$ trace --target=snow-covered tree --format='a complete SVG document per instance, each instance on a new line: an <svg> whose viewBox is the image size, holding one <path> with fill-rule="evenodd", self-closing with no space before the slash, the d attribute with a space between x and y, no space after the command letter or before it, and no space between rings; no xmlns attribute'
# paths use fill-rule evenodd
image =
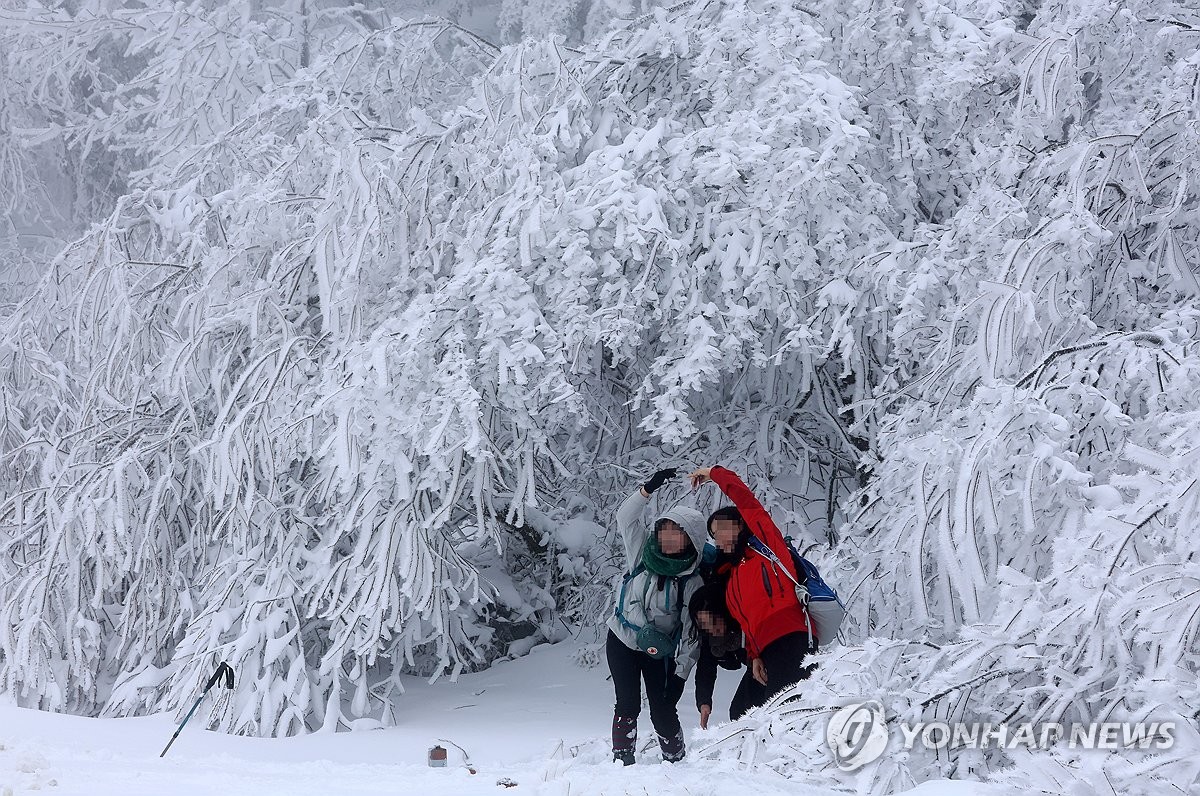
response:
<svg viewBox="0 0 1200 796"><path fill-rule="evenodd" d="M1090 761L1067 749L1044 756L888 756L858 776L865 788L897 787L935 775L979 776L1009 766L998 778L1021 789L1055 789L1076 778L1103 790L1117 785L1154 792L1195 782L1199 601L1192 529L1197 522L1196 477L1197 276L1189 258L1199 230L1194 187L1196 41L1186 8L1169 2L1048 4L1015 13L991 4L869 6L857 23L830 38L838 73L876 74L880 90L937 101L893 103L876 131L899 130L892 154L912 145L913 158L893 172L919 212L907 212L914 229L877 262L881 305L891 308L886 376L862 410L879 423L867 487L855 498L863 508L845 528L843 549L854 637L869 639L828 661L805 692L810 706L862 697L880 699L893 716L994 721L1174 720L1180 737L1169 753L1124 752ZM858 31L886 32L857 51ZM811 727L819 712L792 714L800 726ZM812 743L804 766L828 755Z"/></svg>
<svg viewBox="0 0 1200 796"><path fill-rule="evenodd" d="M5 334L15 490L7 506L12 536L4 667L7 689L42 707L121 712L183 700L217 657L246 674L222 725L241 731L276 732L389 716L403 671L434 672L487 659L489 589L466 558L525 535L531 553L554 555L526 512L585 472L616 462L622 467L582 489L578 510L599 519L648 459L755 445L762 462L802 447L831 453L779 476L822 481L851 474L861 439L837 413L870 383L870 325L853 323L850 266L887 236L885 194L869 180L853 92L815 60L823 41L799 11L709 6L696 11L696 30L664 21L607 39L599 56L570 56L553 42L520 44L500 53L448 23L402 23L382 31L329 27L308 68L288 69L289 28L236 17L237 7L180 11L148 38L129 34L144 63L136 97L92 123L87 135L132 146L150 163L114 213L61 256L38 294L9 319ZM578 563L567 556L546 571L570 592ZM762 48L756 70L745 73L736 61L749 45ZM201 59L212 78L173 92ZM703 401L704 390L725 392L732 401ZM226 104L194 106L218 90ZM221 33L242 30L235 47Z"/></svg>

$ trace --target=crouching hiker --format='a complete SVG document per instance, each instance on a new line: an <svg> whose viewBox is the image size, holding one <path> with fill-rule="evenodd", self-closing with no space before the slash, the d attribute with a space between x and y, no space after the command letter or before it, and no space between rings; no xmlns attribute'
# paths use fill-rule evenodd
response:
<svg viewBox="0 0 1200 796"><path fill-rule="evenodd" d="M612 733L614 759L629 765L634 763L638 718L641 708L641 686L644 681L652 721L665 762L677 762L685 756L685 744L677 709L687 676L699 655L695 635L685 607L701 581L694 576L705 537L704 518L697 510L679 505L661 514L650 529L640 520L652 493L677 474L677 469L662 469L624 501L617 513L616 522L624 544L626 572L614 595L614 611L608 622L606 652L616 696Z"/></svg>
<svg viewBox="0 0 1200 796"><path fill-rule="evenodd" d="M817 647L810 636L808 614L796 593L797 573L784 537L760 502L736 474L726 468L716 466L699 468L690 475L693 488L712 480L735 505L717 509L708 519L708 530L722 554L715 571L718 576L726 579L725 600L729 613L744 633L746 652L751 675L763 688L749 707L761 705L784 689L809 676L811 669L803 664L804 655Z"/></svg>
<svg viewBox="0 0 1200 796"><path fill-rule="evenodd" d="M743 634L728 613L725 601L725 581L707 583L695 593L689 603L689 611L694 627L698 629L699 659L696 667L695 694L701 729L707 729L712 712L713 696L718 668L736 671L746 666L746 654L743 644ZM755 706L765 702L765 687L753 678L751 671L747 666L729 708L729 718L735 721Z"/></svg>

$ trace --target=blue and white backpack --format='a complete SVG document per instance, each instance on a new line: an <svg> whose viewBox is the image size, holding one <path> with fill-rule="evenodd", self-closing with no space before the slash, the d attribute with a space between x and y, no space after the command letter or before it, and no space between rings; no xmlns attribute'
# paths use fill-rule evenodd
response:
<svg viewBox="0 0 1200 796"><path fill-rule="evenodd" d="M822 579L816 566L797 551L788 537L784 540L791 554L796 571L803 579L803 583L795 579L770 548L755 536L750 537L749 546L772 562L794 583L797 597L807 614L811 631L810 637L817 646L825 647L835 642L845 615L845 609L835 590Z"/></svg>

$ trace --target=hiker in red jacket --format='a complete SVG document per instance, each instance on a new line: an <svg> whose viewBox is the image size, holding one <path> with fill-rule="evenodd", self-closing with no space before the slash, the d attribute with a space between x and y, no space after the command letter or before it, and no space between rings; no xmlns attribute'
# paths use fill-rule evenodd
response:
<svg viewBox="0 0 1200 796"><path fill-rule="evenodd" d="M761 503L734 472L719 466L698 468L690 476L693 489L712 480L735 505L717 509L708 519L708 531L722 554L721 574L728 577L725 593L727 609L743 630L747 657L753 678L764 686L759 704L764 703L780 691L807 677L810 671L802 661L811 648L808 618L796 594L793 582L797 574L784 538Z"/></svg>

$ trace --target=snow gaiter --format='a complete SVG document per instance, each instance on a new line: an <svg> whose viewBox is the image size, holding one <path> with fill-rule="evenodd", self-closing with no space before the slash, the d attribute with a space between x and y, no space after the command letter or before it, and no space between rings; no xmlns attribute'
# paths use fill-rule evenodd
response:
<svg viewBox="0 0 1200 796"><path fill-rule="evenodd" d="M686 753L685 742L682 730L670 737L666 737L660 734L658 736L659 744L662 754L662 759L666 762L674 763L683 759Z"/></svg>
<svg viewBox="0 0 1200 796"><path fill-rule="evenodd" d="M630 717L614 715L612 730L613 758L622 762L628 766L634 763L637 732L637 717Z"/></svg>

